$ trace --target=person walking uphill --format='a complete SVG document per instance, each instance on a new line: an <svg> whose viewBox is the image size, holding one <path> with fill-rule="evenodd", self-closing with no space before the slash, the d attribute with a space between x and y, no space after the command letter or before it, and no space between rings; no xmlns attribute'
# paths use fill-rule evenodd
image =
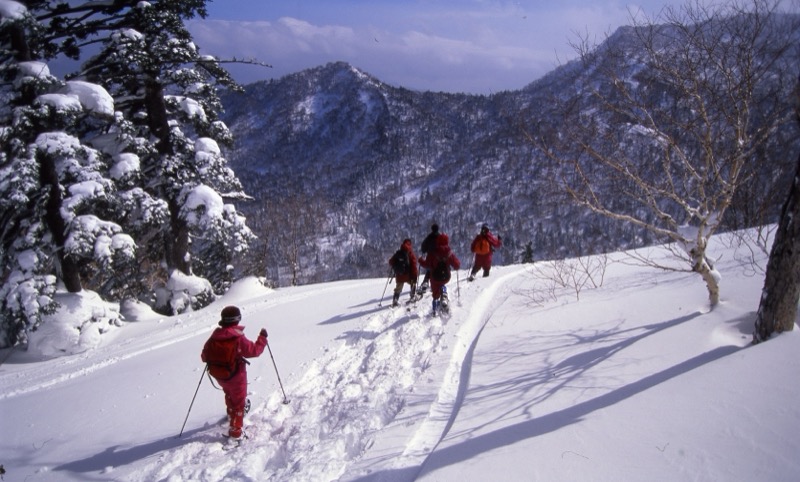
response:
<svg viewBox="0 0 800 482"><path fill-rule="evenodd" d="M434 251L436 245L436 241L439 235L439 225L435 223L431 225L431 231L422 242L420 252L423 256ZM419 291L419 295L421 298L428 289L431 271L431 270L427 268L421 285Z"/></svg>
<svg viewBox="0 0 800 482"><path fill-rule="evenodd" d="M440 309L445 313L449 312L449 308L446 287L451 277L451 268L458 270L460 267L460 261L452 251L449 245L449 237L444 233L440 233L436 239L436 245L433 251L424 258L420 260L420 265L431 270L430 284L431 288L433 301L432 302L433 314L436 315Z"/></svg>
<svg viewBox="0 0 800 482"><path fill-rule="evenodd" d="M492 254L495 249L502 247L502 238L493 236L487 224L483 224L480 232L474 239L471 245L471 252L475 254L474 264L467 281L473 281L477 272L482 269L483 271L483 277L488 277L492 264Z"/></svg>
<svg viewBox="0 0 800 482"><path fill-rule="evenodd" d="M410 284L411 291L410 294L410 300L414 300L416 295L416 287L418 276L418 265L416 256L413 252L411 240L406 238L402 243L400 249L389 259L389 263L392 268L395 275L396 286L394 292L392 306L395 307L399 305L399 298L406 282Z"/></svg>
<svg viewBox="0 0 800 482"><path fill-rule="evenodd" d="M255 342L251 341L244 336L244 327L239 325L241 318L241 312L237 306L227 306L221 312L221 317L219 324L205 344L201 356L202 361L207 364L209 374L215 378L223 390L229 419L229 438L240 439L243 434L243 419L247 402L247 358L259 357L263 352L268 342L266 329L262 328Z"/></svg>

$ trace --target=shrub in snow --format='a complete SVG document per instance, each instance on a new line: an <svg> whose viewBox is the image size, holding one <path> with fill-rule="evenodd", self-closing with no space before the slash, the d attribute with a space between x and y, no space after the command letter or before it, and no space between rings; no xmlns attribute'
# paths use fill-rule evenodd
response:
<svg viewBox="0 0 800 482"><path fill-rule="evenodd" d="M168 314L175 314L198 309L208 305L216 298L210 283L204 278L185 274L177 270L173 270L167 282L164 286L156 288L156 312Z"/></svg>
<svg viewBox="0 0 800 482"><path fill-rule="evenodd" d="M119 309L115 304L103 301L98 294L90 291L85 290L79 293L70 293L60 292L55 297L61 307L56 314L46 316L43 324L36 330L29 334L28 351L33 354L43 357L52 357L80 353L96 347L100 344L102 335L122 325L122 321Z"/></svg>

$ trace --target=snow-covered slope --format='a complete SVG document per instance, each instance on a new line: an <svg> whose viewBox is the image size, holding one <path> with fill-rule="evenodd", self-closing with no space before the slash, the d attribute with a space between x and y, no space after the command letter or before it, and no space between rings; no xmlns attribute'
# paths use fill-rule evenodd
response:
<svg viewBox="0 0 800 482"><path fill-rule="evenodd" d="M729 248L714 247L724 254L717 266L723 275L722 304L709 313L704 286L696 275L660 272L630 265L622 253L609 257L599 289L558 288L546 276L553 264L501 267L469 284L463 271L449 285L454 312L449 318L431 317L429 296L407 310L387 308L392 285L381 300L386 278L267 290L251 279L242 281L222 300L199 312L166 319L145 312L93 351L49 360L34 359L26 352L0 352L6 360L0 368L0 460L7 480L96 480L455 481L488 480L795 480L800 475L798 385L792 381L800 366L796 331L757 346L748 345L763 278ZM247 336L267 326L274 363L267 351L249 367L252 409L246 420L252 438L234 450L223 450L223 395L202 378L199 350L226 304L242 306ZM276 376L276 366L290 403L286 404Z"/></svg>

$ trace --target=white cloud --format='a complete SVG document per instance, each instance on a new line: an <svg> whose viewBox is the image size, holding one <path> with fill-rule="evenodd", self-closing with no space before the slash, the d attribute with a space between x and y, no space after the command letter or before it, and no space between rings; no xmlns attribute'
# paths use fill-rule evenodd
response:
<svg viewBox="0 0 800 482"><path fill-rule="evenodd" d="M251 21L197 20L190 22L190 29L205 52L224 57L253 57L273 65L273 70L234 67L229 68L242 83L277 77L334 61L346 61L390 84L421 90L482 93L521 88L577 55L568 42L582 35L597 43L620 25L628 23L631 14L640 8L617 3L550 2L546 5L528 5L523 2L474 2L464 5L443 4L385 5L380 3L354 8L328 9L325 18L308 19L285 15L274 21Z"/></svg>

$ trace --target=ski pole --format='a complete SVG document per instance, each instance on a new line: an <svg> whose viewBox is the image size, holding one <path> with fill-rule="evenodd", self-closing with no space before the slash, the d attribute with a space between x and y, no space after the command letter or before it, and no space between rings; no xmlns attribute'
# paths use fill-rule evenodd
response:
<svg viewBox="0 0 800 482"><path fill-rule="evenodd" d="M178 437L179 438L181 437L188 419L190 413L194 402L206 372L209 369L207 364L201 374L200 380L198 383L197 388L190 404L190 406Z"/></svg>
<svg viewBox="0 0 800 482"><path fill-rule="evenodd" d="M460 300L460 275L459 270L456 270L457 276L457 299Z"/></svg>
<svg viewBox="0 0 800 482"><path fill-rule="evenodd" d="M379 304L378 306L381 307L382 306L382 302L384 297L390 281L392 277L391 272L390 270L389 278L388 276L387 281L384 289L380 299Z"/></svg>
<svg viewBox="0 0 800 482"><path fill-rule="evenodd" d="M289 404L289 401L287 397L280 378L278 371L269 343L266 344L267 348L269 352L273 365L275 369L277 378L284 397L283 404Z"/></svg>

